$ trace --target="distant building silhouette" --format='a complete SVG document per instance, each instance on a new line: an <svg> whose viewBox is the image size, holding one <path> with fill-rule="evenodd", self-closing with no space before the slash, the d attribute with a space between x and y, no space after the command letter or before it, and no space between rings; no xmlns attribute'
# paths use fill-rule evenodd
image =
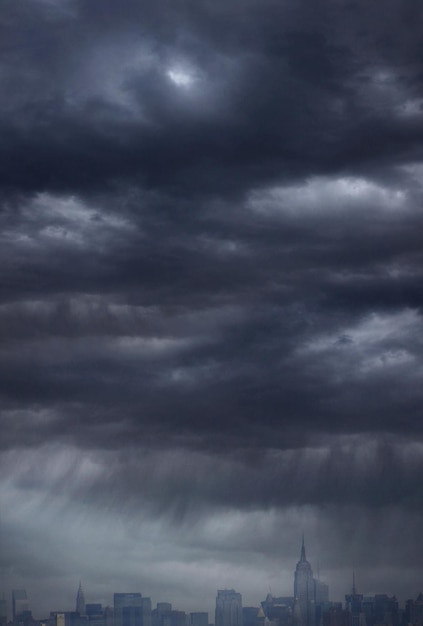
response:
<svg viewBox="0 0 423 626"><path fill-rule="evenodd" d="M363 595L357 593L355 581L355 574L353 571L353 578L352 593L345 596L346 605L346 609L349 613L350 617L350 626L366 626L366 618L365 614L363 610Z"/></svg>
<svg viewBox="0 0 423 626"><path fill-rule="evenodd" d="M88 603L86 604L85 605L85 611L86 615L90 617L99 615L103 615L102 603Z"/></svg>
<svg viewBox="0 0 423 626"><path fill-rule="evenodd" d="M151 602L150 598L141 597L141 593L114 593L114 626L152 626L152 617Z"/></svg>
<svg viewBox="0 0 423 626"><path fill-rule="evenodd" d="M85 615L86 613L86 606L84 593L82 589L82 585L80 580L77 593L76 600L76 612L80 615Z"/></svg>
<svg viewBox="0 0 423 626"><path fill-rule="evenodd" d="M415 601L411 601L410 609L410 623L414 626L423 626L423 594L420 593Z"/></svg>
<svg viewBox="0 0 423 626"><path fill-rule="evenodd" d="M321 615L321 626L351 626L350 621L350 615L348 611L342 607L342 603L327 603L327 606L323 608Z"/></svg>
<svg viewBox="0 0 423 626"><path fill-rule="evenodd" d="M243 607L242 610L242 622L243 626L257 626L258 607Z"/></svg>
<svg viewBox="0 0 423 626"><path fill-rule="evenodd" d="M218 590L216 599L215 620L215 626L242 626L242 597L240 593L238 593L233 590Z"/></svg>
<svg viewBox="0 0 423 626"><path fill-rule="evenodd" d="M400 626L400 615L398 602L395 596L391 597L385 594L377 594L373 596L363 596L362 605L362 609L365 616L365 620L366 626Z"/></svg>
<svg viewBox="0 0 423 626"><path fill-rule="evenodd" d="M186 613L183 611L176 610L172 610L170 614L170 626L188 626L188 622Z"/></svg>
<svg viewBox="0 0 423 626"><path fill-rule="evenodd" d="M152 626L170 626L170 614L172 610L172 606L171 603L165 602L161 602L157 604L156 608L152 610Z"/></svg>
<svg viewBox="0 0 423 626"><path fill-rule="evenodd" d="M152 612L152 626L189 626L188 619L186 613L182 611L173 610L171 603L161 602L157 604L157 606Z"/></svg>
<svg viewBox="0 0 423 626"><path fill-rule="evenodd" d="M261 604L265 616L266 624L270 622L278 626L293 626L294 596L285 596L275 597L269 593L266 598Z"/></svg>
<svg viewBox="0 0 423 626"><path fill-rule="evenodd" d="M303 536L300 558L296 567L294 579L294 619L296 626L315 626L315 582L313 578L313 574L310 563L307 561L304 540Z"/></svg>
<svg viewBox="0 0 423 626"><path fill-rule="evenodd" d="M114 610L112 607L108 606L104 608L103 613L104 622L104 626L114 626Z"/></svg>
<svg viewBox="0 0 423 626"><path fill-rule="evenodd" d="M243 607L242 611L243 619L243 626L263 626L265 619L265 615L261 606L259 607Z"/></svg>
<svg viewBox="0 0 423 626"><path fill-rule="evenodd" d="M404 624L412 624L412 626L423 626L423 595L421 592L416 599L417 600L408 599L405 606L404 617L405 619L403 620Z"/></svg>
<svg viewBox="0 0 423 626"><path fill-rule="evenodd" d="M48 622L48 626L81 626L81 618L79 613L75 611L69 611L63 612L52 611L49 618Z"/></svg>
<svg viewBox="0 0 423 626"><path fill-rule="evenodd" d="M208 626L208 613L206 612L192 612L189 616L189 626Z"/></svg>
<svg viewBox="0 0 423 626"><path fill-rule="evenodd" d="M87 603L85 606L85 619L88 620L89 624L81 625L82 626L106 626L105 621L105 614L101 603Z"/></svg>
<svg viewBox="0 0 423 626"><path fill-rule="evenodd" d="M328 585L318 579L313 579L314 585L314 600L316 604L329 602L329 589Z"/></svg>
<svg viewBox="0 0 423 626"><path fill-rule="evenodd" d="M28 600L27 593L25 589L18 589L12 591L12 619L14 623L18 623L19 621L23 621L23 618L28 617L29 609L29 605Z"/></svg>

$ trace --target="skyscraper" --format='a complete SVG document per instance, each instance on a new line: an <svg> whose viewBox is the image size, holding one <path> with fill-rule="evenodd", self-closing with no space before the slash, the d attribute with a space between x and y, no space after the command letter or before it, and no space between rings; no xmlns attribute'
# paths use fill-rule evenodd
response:
<svg viewBox="0 0 423 626"><path fill-rule="evenodd" d="M115 626L152 626L152 617L151 602L150 598L143 598L140 593L114 593L114 620Z"/></svg>
<svg viewBox="0 0 423 626"><path fill-rule="evenodd" d="M423 595L421 592L415 600L410 599L406 601L405 612L405 622L414 626L423 626Z"/></svg>
<svg viewBox="0 0 423 626"><path fill-rule="evenodd" d="M233 590L218 590L216 599L215 620L215 626L242 626L242 598L241 594L236 592Z"/></svg>
<svg viewBox="0 0 423 626"><path fill-rule="evenodd" d="M25 589L12 590L12 616L13 622L19 621L17 619L25 613L25 612L29 611L29 607L27 594Z"/></svg>
<svg viewBox="0 0 423 626"><path fill-rule="evenodd" d="M300 558L299 562L297 563L294 580L294 613L295 621L297 626L314 626L315 620L315 610L314 583L313 574L310 563L306 559L305 545L303 536Z"/></svg>
<svg viewBox="0 0 423 626"><path fill-rule="evenodd" d="M353 576L352 593L345 596L346 608L350 615L350 620L351 626L366 626L366 620L365 615L363 611L363 595L357 593L355 582L355 572L353 572Z"/></svg>
<svg viewBox="0 0 423 626"><path fill-rule="evenodd" d="M76 612L80 614L81 615L85 615L86 611L86 606L84 593L83 593L81 581L80 580L76 599Z"/></svg>
<svg viewBox="0 0 423 626"><path fill-rule="evenodd" d="M170 626L170 615L172 611L172 604L167 602L158 602L156 608L152 610L152 626Z"/></svg>
<svg viewBox="0 0 423 626"><path fill-rule="evenodd" d="M315 578L314 581L314 598L316 605L320 603L327 603L329 600L329 588L327 584Z"/></svg>

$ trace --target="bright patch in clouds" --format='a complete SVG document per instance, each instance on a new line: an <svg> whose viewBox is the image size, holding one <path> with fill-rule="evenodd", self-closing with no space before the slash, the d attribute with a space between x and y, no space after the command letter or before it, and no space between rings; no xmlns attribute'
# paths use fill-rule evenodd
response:
<svg viewBox="0 0 423 626"><path fill-rule="evenodd" d="M119 233L125 236L131 229L131 224L124 218L118 215L98 209L87 204L82 200L74 196L59 196L44 192L39 194L25 206L21 208L22 223L8 229L4 229L1 236L2 244L22 244L26 246L44 246L52 244L72 246L81 248L105 245L106 240L112 236L116 237Z"/></svg>
<svg viewBox="0 0 423 626"><path fill-rule="evenodd" d="M194 76L186 70L178 68L172 69L167 71L167 75L172 82L176 85L180 87L187 87L194 82Z"/></svg>
<svg viewBox="0 0 423 626"><path fill-rule="evenodd" d="M372 314L354 326L325 335L313 339L298 350L298 354L324 353L329 360L333 356L333 363L339 373L341 365L351 372L362 373L396 367L403 367L417 362L415 353L416 343L415 337L422 334L422 326L420 316L414 310L407 310L400 313L390 314Z"/></svg>
<svg viewBox="0 0 423 626"><path fill-rule="evenodd" d="M397 107L397 110L400 116L409 117L420 116L423 112L423 99L409 99L404 102Z"/></svg>
<svg viewBox="0 0 423 626"><path fill-rule="evenodd" d="M264 191L256 190L251 193L248 200L248 207L255 212L271 215L280 214L293 214L338 213L356 208L363 207L381 211L402 209L406 205L407 195L402 189L383 186L372 181L357 177L343 177L331 179L324 177L315 177L299 185L270 188Z"/></svg>

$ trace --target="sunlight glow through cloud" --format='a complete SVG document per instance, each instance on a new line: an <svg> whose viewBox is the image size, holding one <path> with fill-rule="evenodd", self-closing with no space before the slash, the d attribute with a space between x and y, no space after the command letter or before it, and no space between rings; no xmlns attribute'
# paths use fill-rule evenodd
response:
<svg viewBox="0 0 423 626"><path fill-rule="evenodd" d="M175 69L171 69L167 71L167 75L173 83L179 87L187 87L191 85L194 81L194 77L190 73L182 69L179 68Z"/></svg>

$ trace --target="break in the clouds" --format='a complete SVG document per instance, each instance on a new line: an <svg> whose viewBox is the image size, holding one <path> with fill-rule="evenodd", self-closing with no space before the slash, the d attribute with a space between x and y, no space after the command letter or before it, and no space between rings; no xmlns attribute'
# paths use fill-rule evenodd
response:
<svg viewBox="0 0 423 626"><path fill-rule="evenodd" d="M87 599L110 602L112 592L138 589L156 601L171 600L178 609L212 609L216 589L227 585L243 593L245 604L257 604L268 592L289 595L302 531L306 532L309 558L330 586L333 600L347 592L353 567L361 591L396 593L403 599L420 592L423 451L422 188L423 157L422 8L416 0L391 0L380 7L364 1L207 1L5 0L0 14L0 218L1 570L1 588L26 587L35 613L71 608L78 579L83 578Z"/></svg>

